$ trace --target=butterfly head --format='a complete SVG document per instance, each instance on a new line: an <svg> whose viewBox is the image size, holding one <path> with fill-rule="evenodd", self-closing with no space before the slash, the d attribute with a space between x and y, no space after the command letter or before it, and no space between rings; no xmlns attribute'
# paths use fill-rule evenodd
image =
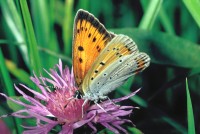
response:
<svg viewBox="0 0 200 134"><path fill-rule="evenodd" d="M82 99L83 97L83 95L80 90L76 90L74 93L73 97L78 99Z"/></svg>

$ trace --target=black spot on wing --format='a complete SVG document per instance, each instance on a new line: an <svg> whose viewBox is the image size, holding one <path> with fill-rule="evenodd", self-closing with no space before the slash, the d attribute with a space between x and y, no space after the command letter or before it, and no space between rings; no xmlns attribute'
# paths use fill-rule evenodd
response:
<svg viewBox="0 0 200 134"><path fill-rule="evenodd" d="M79 62L82 63L83 62L82 58L79 58Z"/></svg>
<svg viewBox="0 0 200 134"><path fill-rule="evenodd" d="M79 46L78 49L80 51L84 51L84 48L81 46Z"/></svg>
<svg viewBox="0 0 200 134"><path fill-rule="evenodd" d="M93 71L96 73L98 73L98 70Z"/></svg>
<svg viewBox="0 0 200 134"><path fill-rule="evenodd" d="M96 41L96 37L94 37L93 40L94 43Z"/></svg>
<svg viewBox="0 0 200 134"><path fill-rule="evenodd" d="M91 36L91 33L89 33L88 38L92 37Z"/></svg>
<svg viewBox="0 0 200 134"><path fill-rule="evenodd" d="M105 65L105 63L104 62L100 62L100 65Z"/></svg>

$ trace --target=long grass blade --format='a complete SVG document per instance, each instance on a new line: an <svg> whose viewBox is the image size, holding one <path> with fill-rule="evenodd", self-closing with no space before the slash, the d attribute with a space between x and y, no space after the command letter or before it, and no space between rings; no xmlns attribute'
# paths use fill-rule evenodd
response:
<svg viewBox="0 0 200 134"><path fill-rule="evenodd" d="M158 14L162 4L163 0L152 0L154 1L150 1L149 5L146 12L145 13L139 25L139 28L144 29L151 29L153 25Z"/></svg>
<svg viewBox="0 0 200 134"><path fill-rule="evenodd" d="M31 67L38 76L41 68L41 65L39 56L39 52L38 52L36 39L32 23L28 7L27 2L26 0L20 0L20 4L22 12L24 22L27 35L28 41L28 49L30 61ZM32 73L32 70L31 71Z"/></svg>
<svg viewBox="0 0 200 134"><path fill-rule="evenodd" d="M200 1L198 0L183 0L183 2L191 14L194 19L198 25L200 29L200 15L199 11L200 7Z"/></svg>
<svg viewBox="0 0 200 134"><path fill-rule="evenodd" d="M2 77L3 80L5 84L5 88L3 92L9 95L10 96L15 96L15 92L13 87L13 83L12 82L9 74L5 64L5 60L3 56L3 54L1 48L0 49L0 59L1 63L0 66L0 70ZM21 119L15 118L14 119L17 131L19 134L23 132L23 128L20 126L21 122Z"/></svg>
<svg viewBox="0 0 200 134"><path fill-rule="evenodd" d="M186 79L186 88L187 102L187 112L188 126L188 134L195 134L196 133L195 130L195 125L193 111L192 103L189 90L187 78Z"/></svg>
<svg viewBox="0 0 200 134"><path fill-rule="evenodd" d="M71 47L72 35L73 27L72 29L73 21L73 6L74 0L66 0L65 5L65 13L63 27L63 33L64 47L64 51L67 56L71 56Z"/></svg>
<svg viewBox="0 0 200 134"><path fill-rule="evenodd" d="M26 43L25 37L23 24L21 19L21 15L19 11L17 9L15 4L13 0L1 0L0 2L0 6L2 10L2 21L4 25L3 26L6 31L6 34L9 36L7 37L12 39L14 38L16 42L24 42ZM28 54L27 46L25 45L23 46L18 46L19 49L22 55L22 57L27 66L29 67L29 63ZM15 2L18 3L18 1Z"/></svg>

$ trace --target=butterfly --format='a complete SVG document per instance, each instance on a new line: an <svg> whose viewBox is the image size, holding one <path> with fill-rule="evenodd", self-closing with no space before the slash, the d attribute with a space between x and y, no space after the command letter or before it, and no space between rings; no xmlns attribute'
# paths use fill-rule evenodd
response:
<svg viewBox="0 0 200 134"><path fill-rule="evenodd" d="M74 22L73 37L73 70L76 83L79 89L75 92L74 97L79 99L81 98L85 100L83 106L89 101L92 101L96 103L100 100L108 99L107 95L125 82L129 77L142 71L149 66L150 62L150 57L145 53L139 52L136 43L129 37L125 35L120 34L118 35L108 31L106 29L99 21L94 15L82 9L78 9Z"/></svg>

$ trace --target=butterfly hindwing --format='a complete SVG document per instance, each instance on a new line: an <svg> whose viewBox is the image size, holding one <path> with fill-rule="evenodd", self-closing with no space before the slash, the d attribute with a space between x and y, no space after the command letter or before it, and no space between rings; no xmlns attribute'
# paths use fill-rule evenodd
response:
<svg viewBox="0 0 200 134"><path fill-rule="evenodd" d="M91 92L97 94L97 92L104 95L113 90L117 87L121 85L127 78L136 73L141 71L146 68L149 64L149 58L146 54L142 53L139 53L137 46L134 41L127 36L123 35L118 35L112 39L107 45L103 51L100 54L93 64L90 71L89 71L84 80L83 85L83 91L84 93Z"/></svg>
<svg viewBox="0 0 200 134"><path fill-rule="evenodd" d="M74 23L74 28L73 47L73 67L75 79L78 86L80 86L86 74L91 67L92 64L107 44L114 36L114 34L109 33L105 28L93 15L88 12L81 9L77 12Z"/></svg>
<svg viewBox="0 0 200 134"><path fill-rule="evenodd" d="M102 73L108 72L109 76L109 77L106 78L106 81L100 79L103 79L100 77L96 80L99 81L97 80L103 81L100 83L104 83L101 86L101 87L97 85L101 85L97 83L95 87L98 89L100 88L101 90L102 91L98 91L103 95L107 95L110 91L111 92L119 86L123 84L129 77L138 73L142 71L149 66L150 60L149 56L147 54L143 53L137 53L135 56L134 54L128 55L129 56L123 58L121 62L123 64L117 64L117 60L116 63L114 63L116 67L110 70L106 70L103 72Z"/></svg>

